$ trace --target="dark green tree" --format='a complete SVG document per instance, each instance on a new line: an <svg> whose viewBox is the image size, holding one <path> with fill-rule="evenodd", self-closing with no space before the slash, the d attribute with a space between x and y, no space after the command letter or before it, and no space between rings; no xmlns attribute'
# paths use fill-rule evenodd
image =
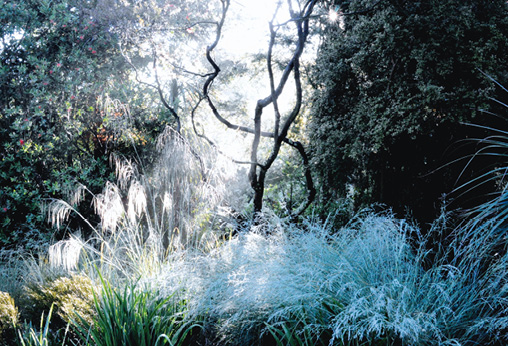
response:
<svg viewBox="0 0 508 346"><path fill-rule="evenodd" d="M336 25L328 27L324 35L313 77L316 86L315 99L309 130L312 153L324 198L329 201L351 194L358 206L381 201L401 213L408 206L420 221L431 221L438 206L440 194L451 192L465 162L435 170L463 154L445 155L454 148L453 144L471 134L461 122L485 123L486 118L480 110L488 108L488 97L495 96L495 89L481 71L497 77L501 83L506 82L508 61L508 8L505 0L440 0L414 1L392 0L335 1Z"/></svg>

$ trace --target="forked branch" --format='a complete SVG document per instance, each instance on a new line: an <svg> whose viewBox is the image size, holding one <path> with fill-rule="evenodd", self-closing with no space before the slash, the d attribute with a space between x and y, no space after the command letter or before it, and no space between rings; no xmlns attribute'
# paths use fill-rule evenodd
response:
<svg viewBox="0 0 508 346"><path fill-rule="evenodd" d="M206 50L206 57L214 72L207 74L207 78L203 85L203 100L207 101L209 107L217 120L230 129L241 131L255 135L252 141L250 162L241 162L250 164L249 177L250 184L254 191L254 210L256 214L261 212L265 185L266 174L276 159L280 151L282 143L288 144L299 152L304 165L307 193L307 200L292 216L297 217L311 204L315 197L315 190L310 170L308 157L301 143L287 138L290 128L300 113L302 102L302 90L300 70L300 59L307 41L309 33L309 20L318 0L308 0L299 12L293 11L290 0L288 0L291 16L291 20L285 24L295 24L298 39L291 58L283 70L276 83L272 66L272 59L273 49L276 44L277 30L281 25L273 25L274 19L269 23L270 39L267 58L267 71L270 82L270 95L257 101L254 113L254 124L253 128L232 123L222 116L215 105L210 95L210 89L213 82L220 72L220 68L212 56L212 52L217 46L220 38L230 0L222 0L222 12L221 19L217 26L215 41ZM291 73L293 73L296 88L295 92L296 100L295 104L285 118L282 117L278 101L286 86ZM275 115L275 125L272 132L262 131L262 117L264 109L272 103ZM273 139L272 149L267 159L262 164L258 159L258 150L262 136Z"/></svg>

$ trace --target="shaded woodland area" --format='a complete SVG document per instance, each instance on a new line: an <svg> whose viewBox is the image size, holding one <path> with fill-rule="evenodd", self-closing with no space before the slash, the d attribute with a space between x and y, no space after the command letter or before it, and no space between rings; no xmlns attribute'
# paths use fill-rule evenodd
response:
<svg viewBox="0 0 508 346"><path fill-rule="evenodd" d="M292 0L251 3L241 0L0 0L0 345L421 345L505 345L508 341L508 276L506 182L508 135L508 3L503 0Z"/></svg>

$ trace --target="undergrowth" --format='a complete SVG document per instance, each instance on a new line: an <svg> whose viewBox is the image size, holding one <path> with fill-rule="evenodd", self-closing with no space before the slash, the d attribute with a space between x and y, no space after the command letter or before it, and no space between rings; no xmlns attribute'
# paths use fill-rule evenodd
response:
<svg viewBox="0 0 508 346"><path fill-rule="evenodd" d="M102 195L95 196L95 205L102 222L97 225L88 224L93 234L85 239L77 233L51 246L46 257L26 261L25 289L32 302L17 300L22 315L38 304L49 316L53 310L63 324L54 327L62 331L66 322L81 339L74 344L95 345L299 345L500 345L508 342L508 255L506 251L506 216L498 210L505 210L506 192L481 208L470 222L450 230L444 214L425 235L417 227L388 213L363 212L351 220L346 227L335 229L332 221L321 222L310 217L296 224L267 213L258 224L236 223L234 217L220 214L220 206L231 206L231 197L226 194L225 177L197 158L192 148L175 134L167 135L161 160L152 174L126 161L117 161L119 182L107 184ZM77 190L74 201L53 201L50 205L50 219L58 225L63 223L84 189ZM25 323L19 332L21 343L32 338L48 343L43 335ZM40 331L50 331L48 316ZM430 244L446 236L446 243Z"/></svg>
<svg viewBox="0 0 508 346"><path fill-rule="evenodd" d="M261 235L252 229L209 253L190 251L175 254L157 276L148 280L157 282L162 293L168 295L185 291L190 318L204 318L206 327L213 329L221 344L248 345L265 342L270 336L283 344L319 344L355 345L359 342L412 345L466 345L476 341L485 344L494 343L505 337L500 331L506 327L507 298L505 285L499 285L508 273L504 264L508 257L504 256L490 270L484 271L465 257L461 263L449 263L448 252L467 251L460 243L454 243L450 249L433 256L433 263L428 263L430 253L425 246L428 238L421 235L416 227L390 216L367 214L351 223L348 227L334 232L325 225L311 222L299 227L289 224L271 224L270 236ZM486 325L494 330L485 331Z"/></svg>

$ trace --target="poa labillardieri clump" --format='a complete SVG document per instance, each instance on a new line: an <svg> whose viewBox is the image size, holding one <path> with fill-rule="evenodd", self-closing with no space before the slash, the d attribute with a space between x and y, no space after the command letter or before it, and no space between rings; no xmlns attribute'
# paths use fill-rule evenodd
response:
<svg viewBox="0 0 508 346"><path fill-rule="evenodd" d="M433 256L434 262L430 262L429 252L424 245L426 240L414 226L390 216L364 215L344 229L333 232L324 225L311 222L302 227L283 223L271 225L270 235L266 236L251 230L226 243L209 253L189 251L174 254L155 279L163 295L180 294L188 303L188 317L204 319L206 328L212 329L223 342L238 345L250 345L271 336L283 343L332 344L354 344L362 342L400 343L414 345L466 345L473 340L482 340L486 344L496 339L494 331L504 322L505 296L503 287L494 288L493 278L508 271L499 265L482 275L470 267L461 267L447 261L448 255ZM487 333L481 330L488 327L493 329ZM495 299L498 309L493 309L492 304Z"/></svg>

